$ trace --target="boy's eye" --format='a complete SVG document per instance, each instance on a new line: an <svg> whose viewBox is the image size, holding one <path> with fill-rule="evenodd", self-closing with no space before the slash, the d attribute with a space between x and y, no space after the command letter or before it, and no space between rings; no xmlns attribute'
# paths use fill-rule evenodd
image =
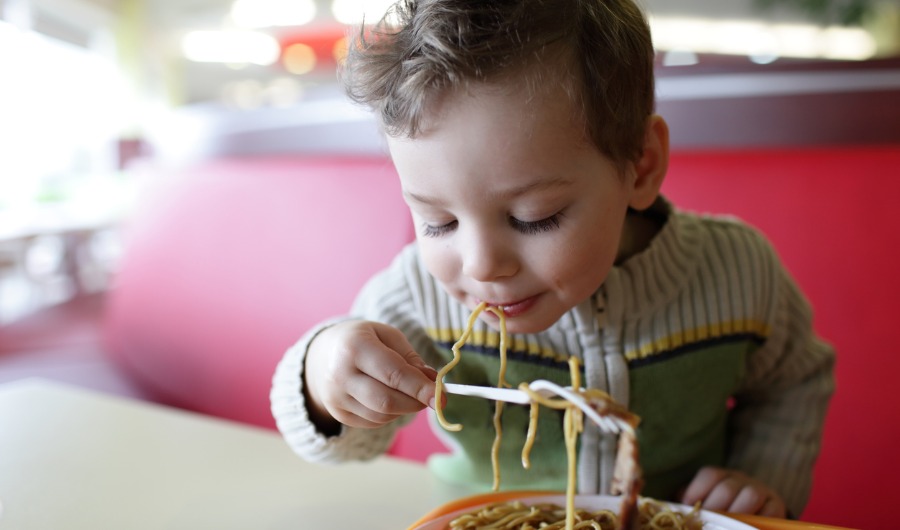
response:
<svg viewBox="0 0 900 530"><path fill-rule="evenodd" d="M559 228L561 214L557 213L541 220L533 221L523 221L513 217L509 217L509 223L512 228L521 233L531 235L548 232ZM434 238L444 236L456 229L459 222L455 220L441 225L434 225L423 222L422 229L423 236Z"/></svg>
<svg viewBox="0 0 900 530"><path fill-rule="evenodd" d="M456 220L442 225L436 226L425 223L422 226L423 235L426 237L439 237L445 235L455 229L458 223Z"/></svg>
<svg viewBox="0 0 900 530"><path fill-rule="evenodd" d="M508 218L510 225L516 230L524 234L533 235L551 231L559 228L560 222L560 212L549 217L535 221L522 221L513 217Z"/></svg>

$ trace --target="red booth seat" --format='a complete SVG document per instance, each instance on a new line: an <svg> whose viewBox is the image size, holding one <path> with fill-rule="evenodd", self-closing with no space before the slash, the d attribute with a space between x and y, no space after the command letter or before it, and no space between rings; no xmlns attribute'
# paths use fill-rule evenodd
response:
<svg viewBox="0 0 900 530"><path fill-rule="evenodd" d="M163 401L201 412L271 428L275 427L269 411L268 393L275 366L284 351L318 320L345 313L354 295L373 272L387 265L400 248L414 237L393 167L386 159L272 158L220 160L170 171L148 170L146 196L128 225L124 257L108 302L105 327L110 355Z"/></svg>

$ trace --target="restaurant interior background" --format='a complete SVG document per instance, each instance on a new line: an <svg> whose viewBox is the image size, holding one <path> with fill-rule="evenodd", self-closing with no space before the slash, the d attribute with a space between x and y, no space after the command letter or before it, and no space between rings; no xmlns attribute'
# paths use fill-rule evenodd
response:
<svg viewBox="0 0 900 530"><path fill-rule="evenodd" d="M57 341L39 355L11 355L2 330L46 310L84 297L97 298L113 284L122 251L122 229L140 201L147 167L183 167L203 160L289 154L367 155L384 153L382 142L372 117L345 100L334 75L349 24L375 19L385 8L384 0L0 0L0 383L28 375L90 379L100 361L92 357L65 358L67 344ZM673 151L900 145L900 0L642 0L651 20L657 50L658 110L671 123ZM67 328L57 320L45 335ZM85 310L94 318L98 306L90 303Z"/></svg>
<svg viewBox="0 0 900 530"><path fill-rule="evenodd" d="M209 157L287 153L380 153L383 149L371 117L344 99L334 79L348 24L378 17L388 0L0 0L0 323L9 322L41 306L67 299L82 290L95 291L106 288L120 249L116 229L134 203L137 185L131 168L147 160L176 164ZM896 0L679 0L644 0L658 50L659 108L672 127L673 148L884 144L898 141L900 131L883 113L897 107L900 44L900 3Z"/></svg>

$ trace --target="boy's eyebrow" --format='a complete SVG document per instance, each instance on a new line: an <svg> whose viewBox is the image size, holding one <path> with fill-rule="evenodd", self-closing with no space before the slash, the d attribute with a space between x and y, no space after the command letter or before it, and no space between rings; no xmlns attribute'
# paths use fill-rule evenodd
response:
<svg viewBox="0 0 900 530"><path fill-rule="evenodd" d="M574 180L559 175L558 177L544 178L534 180L525 184L500 191L494 194L494 198L501 199L512 199L531 192L538 191L546 189L564 187L571 184Z"/></svg>
<svg viewBox="0 0 900 530"><path fill-rule="evenodd" d="M572 183L572 179L561 177L556 177L547 179L539 179L522 185L499 191L491 195L495 199L506 200L515 198L528 193L545 189L563 187ZM404 189L402 194L418 203L435 206L443 205L443 201L437 198L419 194Z"/></svg>
<svg viewBox="0 0 900 530"><path fill-rule="evenodd" d="M438 199L418 194L404 189L402 193L404 196L416 202L427 205L434 206L438 206L443 203Z"/></svg>

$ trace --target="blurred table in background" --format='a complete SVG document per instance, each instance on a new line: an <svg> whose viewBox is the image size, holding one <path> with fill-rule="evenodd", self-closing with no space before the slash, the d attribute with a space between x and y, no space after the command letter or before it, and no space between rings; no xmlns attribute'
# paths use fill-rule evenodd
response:
<svg viewBox="0 0 900 530"><path fill-rule="evenodd" d="M78 211L61 205L36 205L28 208L0 209L0 325L38 307L63 301L76 296L105 289L118 251L118 231L120 216L107 213Z"/></svg>

